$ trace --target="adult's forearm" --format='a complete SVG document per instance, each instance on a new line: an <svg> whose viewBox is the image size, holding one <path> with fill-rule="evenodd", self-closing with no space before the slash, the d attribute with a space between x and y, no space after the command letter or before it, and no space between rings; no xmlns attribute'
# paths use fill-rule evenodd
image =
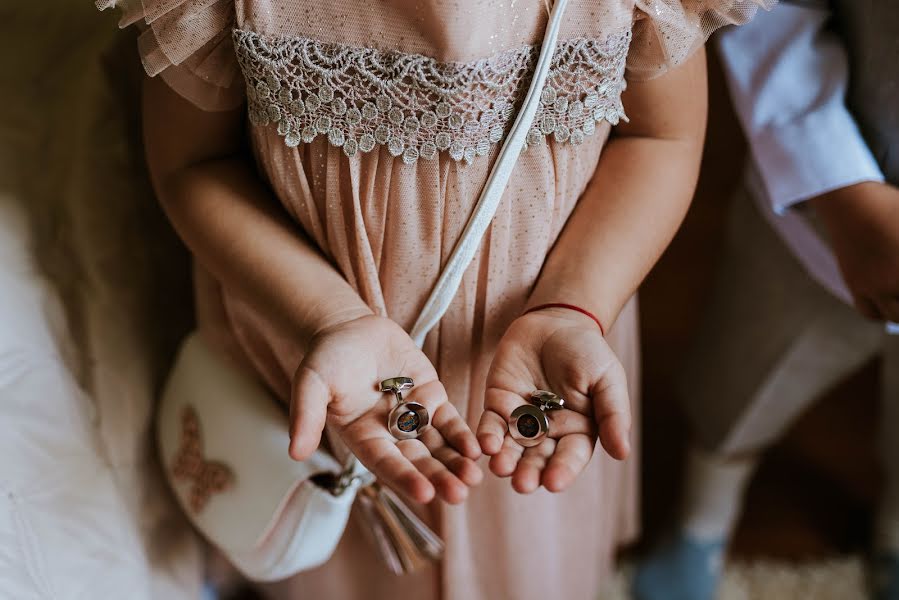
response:
<svg viewBox="0 0 899 600"><path fill-rule="evenodd" d="M612 139L604 150L594 177L572 214L548 257L528 304L533 307L544 303L561 302L579 305L593 312L608 329L673 237L687 210L695 188L701 152L701 136L669 139L633 136Z"/></svg>
<svg viewBox="0 0 899 600"><path fill-rule="evenodd" d="M369 308L338 271L287 218L243 157L210 160L185 167L156 182L157 192L172 223L199 262L231 291L239 295L303 343L320 331L334 324L371 313Z"/></svg>

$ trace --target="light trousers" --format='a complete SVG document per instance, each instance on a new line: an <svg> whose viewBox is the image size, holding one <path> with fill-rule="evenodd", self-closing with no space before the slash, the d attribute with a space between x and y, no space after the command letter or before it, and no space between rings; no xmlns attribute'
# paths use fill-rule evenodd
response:
<svg viewBox="0 0 899 600"><path fill-rule="evenodd" d="M889 480L899 481L899 336L886 334L883 324L867 320L813 281L766 221L745 189L737 193L731 210L726 242L710 304L685 367L680 385L696 441L704 449L726 455L742 455L760 451L778 439L800 414L826 391L873 357L882 356L882 398L881 439L882 453Z"/></svg>

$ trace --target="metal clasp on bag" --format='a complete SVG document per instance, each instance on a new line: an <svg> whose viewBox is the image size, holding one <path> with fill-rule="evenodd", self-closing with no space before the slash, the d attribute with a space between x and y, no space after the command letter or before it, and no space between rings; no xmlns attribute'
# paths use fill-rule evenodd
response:
<svg viewBox="0 0 899 600"><path fill-rule="evenodd" d="M374 476L360 465L357 459L351 457L348 461L346 467L339 473L323 473L317 474L311 478L317 485L336 497L343 495L348 489L356 489L374 482Z"/></svg>
<svg viewBox="0 0 899 600"><path fill-rule="evenodd" d="M340 496L352 487L362 486L363 477L350 470L344 470L336 479L333 485L327 490L336 497Z"/></svg>

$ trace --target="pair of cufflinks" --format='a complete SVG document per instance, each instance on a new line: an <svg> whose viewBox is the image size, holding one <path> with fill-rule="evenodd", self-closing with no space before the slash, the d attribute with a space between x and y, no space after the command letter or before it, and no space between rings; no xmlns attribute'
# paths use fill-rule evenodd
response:
<svg viewBox="0 0 899 600"><path fill-rule="evenodd" d="M550 429L550 422L546 412L563 408L565 402L563 398L549 391L535 390L529 398L530 404L521 405L512 412L509 423L510 434L521 446L530 447L539 445L548 434ZM417 402L404 401L402 393L414 388L414 382L411 378L399 376L383 380L380 385L380 391L393 393L397 403L390 411L387 421L388 430L397 440L417 438L429 424L429 413L423 405Z"/></svg>

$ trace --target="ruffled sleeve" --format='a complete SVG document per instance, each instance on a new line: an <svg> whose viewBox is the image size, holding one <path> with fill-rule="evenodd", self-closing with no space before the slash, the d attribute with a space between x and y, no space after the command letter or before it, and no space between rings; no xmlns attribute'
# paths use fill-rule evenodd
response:
<svg viewBox="0 0 899 600"><path fill-rule="evenodd" d="M629 79L636 80L652 79L683 63L701 46L714 31L723 26L734 24L738 25L750 21L759 7L769 11L778 0L636 0L632 42L627 61L627 74Z"/></svg>
<svg viewBox="0 0 899 600"><path fill-rule="evenodd" d="M137 43L144 69L149 76L159 76L176 92L203 110L211 111L232 109L240 105L244 98L244 85L238 67L231 35L235 17L234 0L95 0L99 10L117 7L122 10L121 28L135 24L142 30Z"/></svg>

